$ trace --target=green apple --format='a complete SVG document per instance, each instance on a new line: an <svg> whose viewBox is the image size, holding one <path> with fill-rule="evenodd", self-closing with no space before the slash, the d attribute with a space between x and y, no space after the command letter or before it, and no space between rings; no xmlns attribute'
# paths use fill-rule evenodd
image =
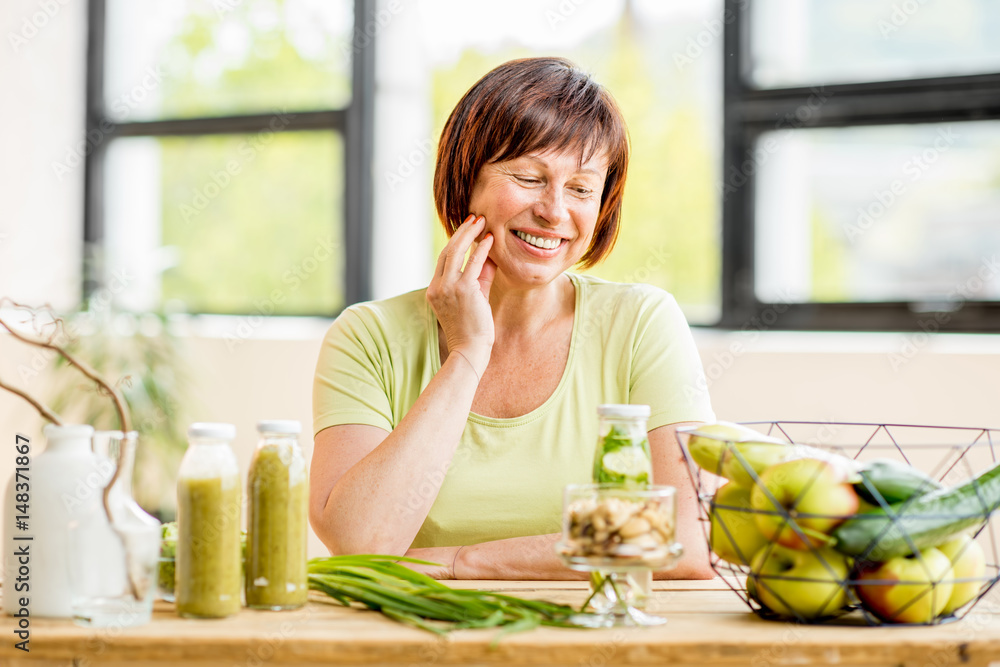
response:
<svg viewBox="0 0 1000 667"><path fill-rule="evenodd" d="M898 623L928 623L943 613L952 593L954 573L951 562L946 554L935 548L927 548L916 554L896 557L858 573L855 590L864 607L884 621Z"/></svg>
<svg viewBox="0 0 1000 667"><path fill-rule="evenodd" d="M936 547L940 551L946 555L952 564L954 579L952 592L941 614L951 614L976 597L980 592L986 580L986 559L984 551L980 544L971 537L965 534ZM966 578L969 581L958 581Z"/></svg>
<svg viewBox="0 0 1000 667"><path fill-rule="evenodd" d="M791 448L789 444L781 440L767 436L747 427L729 422L718 422L711 424L704 424L689 430L687 448L693 460L702 468L710 473L719 475L747 488L754 486L754 472L757 476L768 467L785 459Z"/></svg>
<svg viewBox="0 0 1000 667"><path fill-rule="evenodd" d="M803 458L788 461L771 466L761 474L760 483L751 491L751 507L759 512L756 516L758 529L766 539L794 549L805 549L828 545L832 539L827 535L839 524L858 509L859 499L851 484L846 481L843 472L824 460Z"/></svg>
<svg viewBox="0 0 1000 667"><path fill-rule="evenodd" d="M844 606L847 600L846 584L850 567L847 557L829 548L805 551L787 548L779 545L770 545L756 554L751 565L751 574L748 580L748 596L751 580L756 579L752 594L762 605L780 615L806 621L834 614Z"/></svg>
<svg viewBox="0 0 1000 667"><path fill-rule="evenodd" d="M751 511L750 490L730 482L720 488L713 497L710 521L710 537L711 549L721 558L736 565L748 565L753 557L767 542L756 526L755 516Z"/></svg>

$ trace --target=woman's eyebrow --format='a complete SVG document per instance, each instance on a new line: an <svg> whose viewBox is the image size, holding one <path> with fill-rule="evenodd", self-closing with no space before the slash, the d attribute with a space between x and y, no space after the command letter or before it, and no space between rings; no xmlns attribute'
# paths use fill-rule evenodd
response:
<svg viewBox="0 0 1000 667"><path fill-rule="evenodd" d="M581 174L586 174L601 177L602 175L600 170L588 167L581 167L574 173ZM537 163L545 167L549 167L548 163L543 159L537 156L526 154L520 157L522 157Z"/></svg>

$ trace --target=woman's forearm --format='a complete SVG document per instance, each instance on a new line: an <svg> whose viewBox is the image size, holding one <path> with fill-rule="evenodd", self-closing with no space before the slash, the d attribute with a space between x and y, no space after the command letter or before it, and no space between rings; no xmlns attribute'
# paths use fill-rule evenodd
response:
<svg viewBox="0 0 1000 667"><path fill-rule="evenodd" d="M461 547L437 547L408 549L406 556L438 563L438 566L411 565L412 568L439 579L532 580L583 580L588 578L588 573L570 570L556 554L554 546L561 536L557 534L510 538ZM714 573L707 565L707 558L700 543L694 545L692 552L682 558L673 569L654 572L654 579L706 579L714 577Z"/></svg>
<svg viewBox="0 0 1000 667"><path fill-rule="evenodd" d="M333 553L372 553L403 554L412 542L436 498L465 426L478 383L478 375L465 359L457 355L450 355L395 429L373 450L344 474L334 485L319 516L312 521L318 535Z"/></svg>
<svg viewBox="0 0 1000 667"><path fill-rule="evenodd" d="M504 580L584 580L588 574L568 569L556 554L555 544L561 536L555 533L498 540L460 547L442 547L410 549L405 555L417 558L442 563L442 568L420 567L415 568L437 578Z"/></svg>

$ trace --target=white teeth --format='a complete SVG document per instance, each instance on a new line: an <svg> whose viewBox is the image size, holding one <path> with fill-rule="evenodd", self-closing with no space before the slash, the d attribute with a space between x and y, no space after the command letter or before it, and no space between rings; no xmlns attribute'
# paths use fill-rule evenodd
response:
<svg viewBox="0 0 1000 667"><path fill-rule="evenodd" d="M534 246L545 249L553 249L559 246L562 240L558 239L545 239L533 236L524 232L516 231L517 236L528 243Z"/></svg>

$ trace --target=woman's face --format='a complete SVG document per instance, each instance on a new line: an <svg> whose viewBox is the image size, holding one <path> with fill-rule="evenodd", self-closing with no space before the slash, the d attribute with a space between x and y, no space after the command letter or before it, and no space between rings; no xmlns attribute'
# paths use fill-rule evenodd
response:
<svg viewBox="0 0 1000 667"><path fill-rule="evenodd" d="M481 170L475 182L470 203L470 213L486 216L485 232L493 233L494 241L489 255L504 278L514 286L526 287L547 284L577 263L590 247L598 217L608 164L606 153L602 152L581 163L581 152L549 150L525 155L507 161L487 164Z"/></svg>

